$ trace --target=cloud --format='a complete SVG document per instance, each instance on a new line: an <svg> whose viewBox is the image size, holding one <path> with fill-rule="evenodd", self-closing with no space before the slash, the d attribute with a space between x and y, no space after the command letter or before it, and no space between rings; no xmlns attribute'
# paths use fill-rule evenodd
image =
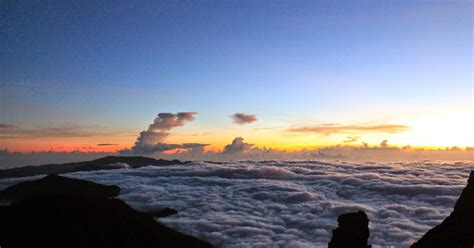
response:
<svg viewBox="0 0 474 248"><path fill-rule="evenodd" d="M183 147L181 148L190 149L189 152L200 153L204 153L204 148L210 144L193 143L183 143L182 145Z"/></svg>
<svg viewBox="0 0 474 248"><path fill-rule="evenodd" d="M223 151L222 153L226 155L236 155L243 154L251 150L251 149L254 145L253 144L245 143L243 138L239 137L236 137L232 142L232 143L225 146Z"/></svg>
<svg viewBox="0 0 474 248"><path fill-rule="evenodd" d="M117 146L117 144L105 143L99 143L101 144L97 144L97 146Z"/></svg>
<svg viewBox="0 0 474 248"><path fill-rule="evenodd" d="M74 173L67 176L108 184L115 184L122 188L120 198L136 209L148 211L170 207L178 210L178 214L159 220L166 225L183 232L209 241L216 247L324 247L329 242L339 214L349 211L364 210L370 217L370 232L369 243L376 247L383 246L408 247L428 230L442 221L450 213L455 202L465 185L470 172L474 167L473 163L410 162L406 163L363 163L303 161L286 160L270 161L245 160L241 162L213 163L197 162L182 166L150 167ZM20 181L25 179L0 180L0 189Z"/></svg>
<svg viewBox="0 0 474 248"><path fill-rule="evenodd" d="M358 136L349 136L345 137L348 138L342 142L344 143L352 143L357 141L361 138Z"/></svg>
<svg viewBox="0 0 474 248"><path fill-rule="evenodd" d="M384 140L380 143L380 147L383 148L387 148L388 146L388 140Z"/></svg>
<svg viewBox="0 0 474 248"><path fill-rule="evenodd" d="M242 113L237 113L231 116L236 124L242 125L251 123L257 121L257 119L256 115L249 115Z"/></svg>
<svg viewBox="0 0 474 248"><path fill-rule="evenodd" d="M136 141L134 145L131 149L122 150L121 152L126 154L130 153L135 154L150 154L183 147L183 145L177 144L168 144L164 143L165 139L169 136L170 130L176 127L183 126L186 122L194 120L196 112L181 112L176 114L168 113L159 113L152 124L148 128L147 130L141 132Z"/></svg>
<svg viewBox="0 0 474 248"><path fill-rule="evenodd" d="M339 133L347 134L360 133L362 132L365 133L369 132L374 133L396 133L403 132L409 130L409 127L404 125L391 124L369 125L347 125L335 124L329 123L331 124L322 124L313 126L297 127L288 129L286 130L290 132L307 133L311 133L329 135Z"/></svg>
<svg viewBox="0 0 474 248"><path fill-rule="evenodd" d="M0 123L0 129L9 129L16 128L16 126L14 125L2 123Z"/></svg>
<svg viewBox="0 0 474 248"><path fill-rule="evenodd" d="M122 136L127 135L130 133L117 130L107 130L100 126L94 125L70 125L50 126L46 127L42 126L32 127L25 127L17 126L7 125L0 128L0 138L16 139L33 138L46 138L50 137L67 138L88 137L111 136Z"/></svg>

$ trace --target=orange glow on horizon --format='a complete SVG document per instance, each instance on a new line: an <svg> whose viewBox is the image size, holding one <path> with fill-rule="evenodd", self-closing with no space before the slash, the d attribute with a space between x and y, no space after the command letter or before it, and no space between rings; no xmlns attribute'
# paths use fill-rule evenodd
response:
<svg viewBox="0 0 474 248"><path fill-rule="evenodd" d="M263 129L245 126L212 129L211 127L193 129L191 126L183 131L183 129L171 133L164 142L171 144L197 143L210 145L204 147L205 152L217 153L223 150L226 145L230 144L235 137L243 137L245 143L254 144L254 147L272 149L291 152L339 146L362 147L364 142L370 147L379 147L383 140L388 140L388 147L401 147L409 146L413 149L436 150L450 148L455 146L464 149L468 147L474 147L474 137L471 128L474 121L471 109L459 109L455 111L451 109L442 112L428 113L423 116L409 116L388 121L392 123L400 123L410 127L397 133L369 132L363 130L356 133L348 133L342 129L330 134L318 133L319 129L301 133L288 132L288 127ZM64 152L78 151L83 152L107 152L112 153L125 149L130 149L135 143L137 136L117 132L117 135L109 136L81 137L69 138L54 137L42 138L9 138L0 140L0 149L7 149L13 152L47 152L51 151ZM183 153L187 149L175 149L165 152L165 154ZM352 124L339 126L340 129ZM138 135L140 130L132 131ZM203 135L195 135L199 132ZM352 141L349 137L355 137Z"/></svg>

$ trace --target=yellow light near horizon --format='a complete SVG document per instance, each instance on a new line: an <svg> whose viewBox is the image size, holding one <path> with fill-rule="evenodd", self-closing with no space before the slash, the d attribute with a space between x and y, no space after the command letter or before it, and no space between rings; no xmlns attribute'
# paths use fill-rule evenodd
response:
<svg viewBox="0 0 474 248"><path fill-rule="evenodd" d="M430 147L437 147L460 146L458 147L474 146L474 137L473 133L474 119L472 111L454 111L446 113L439 113L438 115L418 118L407 122L411 129L409 132L403 133L393 137L393 142L403 144Z"/></svg>

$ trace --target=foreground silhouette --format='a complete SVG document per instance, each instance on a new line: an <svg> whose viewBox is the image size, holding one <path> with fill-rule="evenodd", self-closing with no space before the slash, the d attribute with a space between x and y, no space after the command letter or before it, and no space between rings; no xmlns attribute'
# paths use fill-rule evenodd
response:
<svg viewBox="0 0 474 248"><path fill-rule="evenodd" d="M462 194L455 204L453 212L439 225L430 230L418 241L411 246L413 248L443 247L462 248L470 248L474 247L474 171L471 171L467 186L463 190Z"/></svg>
<svg viewBox="0 0 474 248"><path fill-rule="evenodd" d="M50 175L41 179L33 181L25 181L12 186L0 191L0 200L15 202L20 202L24 200L38 199L61 196L91 198L109 198L118 196L120 192L120 188L118 186L114 185L107 186L83 180L69 178L56 175Z"/></svg>
<svg viewBox="0 0 474 248"><path fill-rule="evenodd" d="M10 187L0 192L1 199L13 201L13 206L0 206L0 244L1 248L16 247L212 247L209 243L173 230L156 221L152 215L136 211L120 200L109 197L118 195L117 186L106 186L82 180L72 179L53 175L37 181L21 183ZM174 211L167 209L165 215ZM35 197L33 192L38 193Z"/></svg>
<svg viewBox="0 0 474 248"><path fill-rule="evenodd" d="M132 168L136 168L150 165L157 166L180 165L190 163L188 162L182 162L178 160L167 160L138 156L108 156L96 160L72 163L58 164L50 164L35 166L29 166L0 170L0 179L5 178L23 177L39 175L56 174L62 174L81 171L110 170L123 168L125 164Z"/></svg>
<svg viewBox="0 0 474 248"><path fill-rule="evenodd" d="M474 171L471 171L467 186L464 188L462 193L456 203L453 212L439 225L430 230L418 241L413 244L411 248L474 248ZM329 248L365 248L372 247L366 243L369 237L368 220L367 215L362 211L347 213L343 214L338 217L338 227L334 229L332 238L328 245Z"/></svg>
<svg viewBox="0 0 474 248"><path fill-rule="evenodd" d="M372 246L368 245L369 231L368 225L369 220L365 212L360 210L356 212L341 214L338 218L338 227L333 230L333 235L331 240L328 245L329 248L369 248Z"/></svg>

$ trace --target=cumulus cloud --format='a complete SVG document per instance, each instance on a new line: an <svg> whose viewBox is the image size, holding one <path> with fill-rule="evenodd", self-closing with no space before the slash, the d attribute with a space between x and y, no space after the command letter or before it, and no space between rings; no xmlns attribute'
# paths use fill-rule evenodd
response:
<svg viewBox="0 0 474 248"><path fill-rule="evenodd" d="M194 116L198 113L194 112L181 112L176 114L168 113L159 113L152 124L148 128L147 130L141 132L132 148L128 150L123 150L122 153L143 154L150 154L183 147L179 144L170 144L164 143L165 139L169 136L170 130L176 127L183 126L186 122L194 120Z"/></svg>
<svg viewBox="0 0 474 248"><path fill-rule="evenodd" d="M195 162L191 164L161 167L150 166L131 170L125 165L115 165L124 169L109 171L79 172L67 176L109 184L116 184L123 189L119 197L135 208L144 211L170 207L178 210L178 214L160 219L160 221L173 228L209 241L217 247L326 247L337 222L338 215L348 211L365 210L370 219L370 243L375 246L385 246L407 247L450 214L453 206L466 183L470 170L474 169L474 163L440 163L432 162L388 163L364 163L270 160L264 161L247 160L240 162L216 163ZM26 179L0 179L0 189Z"/></svg>
<svg viewBox="0 0 474 248"><path fill-rule="evenodd" d="M241 137L236 137L232 142L232 143L225 146L223 151L222 153L226 155L236 155L243 154L251 150L251 149L254 145L253 144L245 143L243 138Z"/></svg>
<svg viewBox="0 0 474 248"><path fill-rule="evenodd" d="M341 133L347 134L364 132L381 133L396 133L403 132L409 130L409 127L404 125L391 124L369 125L345 125L329 123L330 124L322 124L313 126L297 127L286 130L290 132L305 133L311 133L328 135L332 134Z"/></svg>
<svg viewBox="0 0 474 248"><path fill-rule="evenodd" d="M257 121L257 119L256 115L249 115L242 113L237 113L231 116L234 121L234 123L241 125L248 124Z"/></svg>
<svg viewBox="0 0 474 248"><path fill-rule="evenodd" d="M168 113L159 113L157 118L155 118L154 123L150 125L148 131L153 131L160 130L158 131L170 130L175 127L182 126L186 121L190 121L194 120L194 116L198 113L194 112L181 112L176 114Z"/></svg>

